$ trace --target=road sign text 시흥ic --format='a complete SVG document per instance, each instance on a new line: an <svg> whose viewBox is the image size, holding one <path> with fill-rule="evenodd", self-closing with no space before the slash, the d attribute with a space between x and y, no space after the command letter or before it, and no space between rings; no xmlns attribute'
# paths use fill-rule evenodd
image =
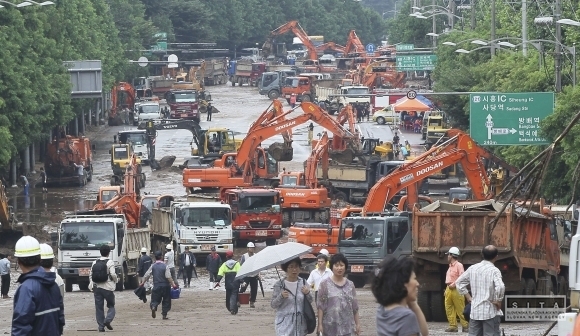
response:
<svg viewBox="0 0 580 336"><path fill-rule="evenodd" d="M546 139L540 136L540 122L554 111L554 92L533 92L531 93L476 93L470 94L470 135L474 140L483 145L540 145L549 143Z"/></svg>

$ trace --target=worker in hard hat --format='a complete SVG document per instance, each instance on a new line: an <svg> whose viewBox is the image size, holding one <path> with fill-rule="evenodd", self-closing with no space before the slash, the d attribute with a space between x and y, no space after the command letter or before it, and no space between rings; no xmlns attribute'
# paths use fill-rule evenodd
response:
<svg viewBox="0 0 580 336"><path fill-rule="evenodd" d="M64 298L65 284L61 276L57 272L56 268L53 267L55 255L51 246L47 244L40 244L41 252L41 260L40 264L46 272L51 272L55 273L56 277L55 281L59 288L61 294Z"/></svg>
<svg viewBox="0 0 580 336"><path fill-rule="evenodd" d="M11 335L16 336L32 335L55 336L62 336L65 323L64 313L63 298L55 281L57 275L53 272L47 272L40 266L41 260L41 250L39 242L31 236L24 236L16 242L14 255L22 272L17 281L21 284L16 291L14 298L12 325Z"/></svg>
<svg viewBox="0 0 580 336"><path fill-rule="evenodd" d="M222 278L225 278L226 300L226 306L228 310L233 315L237 314L238 310L237 300L240 283L240 281L235 279L236 275L240 268L240 263L233 259L234 256L233 251L226 251L226 262L223 263L218 272L216 287L218 286Z"/></svg>
<svg viewBox="0 0 580 336"><path fill-rule="evenodd" d="M447 318L450 326L444 331L449 332L458 332L457 319L459 317L462 328L462 332L468 332L468 323L465 319L463 313L465 306L465 297L458 292L455 283L459 276L464 273L464 267L458 260L460 253L459 247L451 247L447 253L449 265L446 275L446 279L445 282L447 286L444 293L444 301Z"/></svg>
<svg viewBox="0 0 580 336"><path fill-rule="evenodd" d="M249 277L244 278L244 283L241 292L245 292L245 289L249 284L250 288L250 308L255 308L255 304L258 288L258 280L261 274L257 274L257 275ZM248 242L247 247L247 252L241 257L240 261L240 265L243 265L244 262L255 254L255 246L253 242Z"/></svg>
<svg viewBox="0 0 580 336"><path fill-rule="evenodd" d="M319 254L325 255L327 259L326 266L327 269L330 269L329 264L330 255L328 250L326 249L321 249ZM318 269L318 261L315 268Z"/></svg>
<svg viewBox="0 0 580 336"><path fill-rule="evenodd" d="M175 255L173 251L173 247L172 244L167 244L166 247L167 252L166 253L164 257L164 261L167 265L170 271L173 280L177 285L177 280L175 268Z"/></svg>
<svg viewBox="0 0 580 336"><path fill-rule="evenodd" d="M138 262L138 270L139 283L142 283L145 273L148 271L152 264L152 259L148 254L149 250L145 247L144 246L141 250L141 255ZM145 282L145 289L149 291L149 282Z"/></svg>

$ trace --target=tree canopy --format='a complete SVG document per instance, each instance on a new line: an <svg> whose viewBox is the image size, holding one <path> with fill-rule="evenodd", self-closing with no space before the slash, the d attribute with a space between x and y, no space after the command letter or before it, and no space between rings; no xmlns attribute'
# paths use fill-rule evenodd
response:
<svg viewBox="0 0 580 336"><path fill-rule="evenodd" d="M146 70L128 62L137 59L156 42L155 33L167 32L169 42L216 42L219 48L250 47L262 44L270 31L290 20L298 20L309 35L325 35L325 40L345 44L349 30L354 29L364 42L380 43L386 29L381 15L355 1L334 0L142 0L135 2L124 0L52 0L57 4L49 6L31 6L20 8L5 5L0 11L0 58L3 66L0 73L0 168L5 167L16 154L32 143L47 138L51 128L69 123L86 105L86 101L70 99L70 77L62 62L77 60L101 60L103 68L103 87L106 92L118 81L129 81ZM292 40L289 33L287 41Z"/></svg>

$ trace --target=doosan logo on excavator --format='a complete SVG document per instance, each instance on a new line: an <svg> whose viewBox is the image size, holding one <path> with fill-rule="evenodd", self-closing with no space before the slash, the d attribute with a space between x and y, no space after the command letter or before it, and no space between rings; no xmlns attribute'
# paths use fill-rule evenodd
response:
<svg viewBox="0 0 580 336"><path fill-rule="evenodd" d="M285 196L292 197L304 197L307 195L304 193L290 192L285 194L287 195Z"/></svg>
<svg viewBox="0 0 580 336"><path fill-rule="evenodd" d="M426 173L430 172L439 168L443 166L443 162L441 161L439 162L434 164L420 170L416 172L416 176L418 177Z"/></svg>
<svg viewBox="0 0 580 336"><path fill-rule="evenodd" d="M278 131L285 128L292 126L296 124L296 121L292 121L292 122L287 123L279 126L275 128L275 131Z"/></svg>

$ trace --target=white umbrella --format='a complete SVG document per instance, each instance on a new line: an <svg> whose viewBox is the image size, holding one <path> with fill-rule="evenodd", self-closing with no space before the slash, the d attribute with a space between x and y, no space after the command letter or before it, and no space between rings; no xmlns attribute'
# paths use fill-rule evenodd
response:
<svg viewBox="0 0 580 336"><path fill-rule="evenodd" d="M269 246L245 260L237 274L236 279L240 279L246 277L255 275L262 271L287 262L304 254L306 254L312 251L312 247L300 243L290 242L277 245Z"/></svg>

